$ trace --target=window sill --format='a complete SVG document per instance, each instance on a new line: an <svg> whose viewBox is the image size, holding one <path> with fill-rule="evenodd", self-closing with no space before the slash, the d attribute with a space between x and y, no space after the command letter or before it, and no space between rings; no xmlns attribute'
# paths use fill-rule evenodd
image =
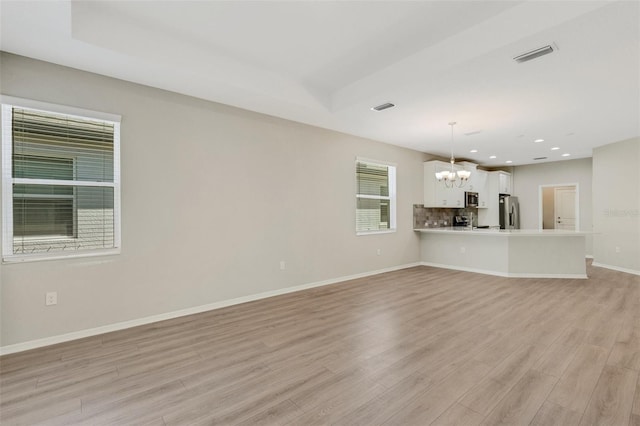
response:
<svg viewBox="0 0 640 426"><path fill-rule="evenodd" d="M40 254L26 255L20 254L3 257L2 262L3 264L18 263L23 263L41 261L56 260L80 258L89 257L104 256L117 255L121 253L120 247L115 249L95 250L88 250L85 252L76 252L62 253L60 252L52 254Z"/></svg>
<svg viewBox="0 0 640 426"><path fill-rule="evenodd" d="M356 236L371 235L382 234L395 233L397 229L390 229L386 230L378 230L366 231L362 231L356 232Z"/></svg>

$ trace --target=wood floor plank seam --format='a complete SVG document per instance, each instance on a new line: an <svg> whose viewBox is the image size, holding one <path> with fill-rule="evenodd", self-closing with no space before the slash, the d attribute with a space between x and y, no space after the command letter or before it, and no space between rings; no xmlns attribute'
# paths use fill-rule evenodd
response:
<svg viewBox="0 0 640 426"><path fill-rule="evenodd" d="M587 406L588 406L592 399L598 385L602 377L604 370L602 370L595 385L592 390L590 395L588 399ZM579 425L580 423L581 425L586 412L586 406L582 413L581 413ZM607 358L607 360L610 355L610 350L606 357Z"/></svg>
<svg viewBox="0 0 640 426"><path fill-rule="evenodd" d="M580 422L580 426L584 423L589 425L598 423L592 419L588 419L585 423L585 419L588 415L595 416L597 420L603 424L610 424L614 425L619 424L623 424L621 419L629 419L633 408L633 395L628 401L624 401L630 406L628 412L624 408L615 410L613 414L618 418L617 421L609 421L606 410L611 405L609 400L605 406L604 414L598 407L598 402L594 399L596 395L601 389L601 385L606 386L604 383L604 376L608 374L611 369L618 369L629 373L624 375L627 377L634 376L632 385L635 384L638 378L638 372L633 370L610 366L605 365L602 371L601 375L588 404L584 412ZM609 388L606 388L606 397L612 396ZM623 391L625 397L627 393ZM616 399L616 403L621 401Z"/></svg>
<svg viewBox="0 0 640 426"><path fill-rule="evenodd" d="M288 294L0 357L0 424L65 424L186 424L283 425L316 424L349 425L441 425L462 421L465 426L503 423L538 426L617 422L624 426L640 426L640 333L640 277L594 267L587 261L588 280L507 278L421 266Z"/></svg>

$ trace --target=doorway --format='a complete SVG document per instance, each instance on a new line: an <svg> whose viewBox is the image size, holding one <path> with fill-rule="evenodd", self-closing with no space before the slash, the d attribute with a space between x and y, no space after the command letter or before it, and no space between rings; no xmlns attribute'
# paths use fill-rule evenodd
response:
<svg viewBox="0 0 640 426"><path fill-rule="evenodd" d="M539 229L579 230L579 197L578 184L553 184L551 185L541 185L539 188L540 200Z"/></svg>

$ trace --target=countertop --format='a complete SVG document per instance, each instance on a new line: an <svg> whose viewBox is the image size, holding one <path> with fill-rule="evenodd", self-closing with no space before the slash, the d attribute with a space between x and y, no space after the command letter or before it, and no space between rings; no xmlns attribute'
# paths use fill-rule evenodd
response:
<svg viewBox="0 0 640 426"><path fill-rule="evenodd" d="M473 229L466 227L436 227L432 228L416 228L413 230L424 233L443 234L466 234L476 236L501 236L505 237L532 236L556 237L569 236L582 236L591 235L593 232L561 230L554 230L525 229L513 230L489 229L484 228L478 229Z"/></svg>

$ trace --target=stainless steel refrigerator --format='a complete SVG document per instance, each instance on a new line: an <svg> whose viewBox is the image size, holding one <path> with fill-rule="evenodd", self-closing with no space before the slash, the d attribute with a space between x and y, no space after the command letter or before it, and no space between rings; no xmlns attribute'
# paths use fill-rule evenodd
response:
<svg viewBox="0 0 640 426"><path fill-rule="evenodd" d="M499 211L500 229L520 229L520 216L518 199L517 197L504 194L500 194L499 203Z"/></svg>

